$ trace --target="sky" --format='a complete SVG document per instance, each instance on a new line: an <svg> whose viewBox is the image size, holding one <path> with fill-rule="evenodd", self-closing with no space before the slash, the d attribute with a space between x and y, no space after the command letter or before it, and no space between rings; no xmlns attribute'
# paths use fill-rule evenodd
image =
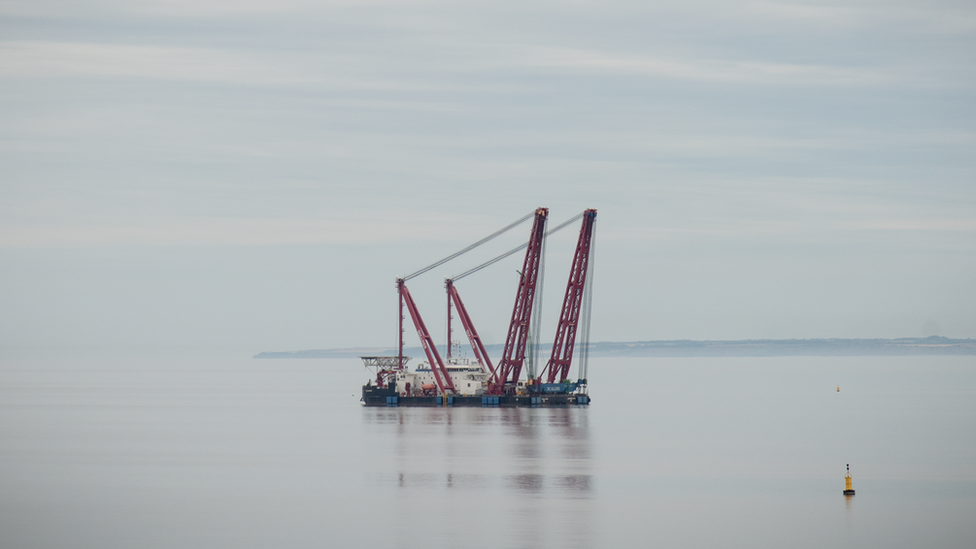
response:
<svg viewBox="0 0 976 549"><path fill-rule="evenodd" d="M396 279L450 254L541 206L555 223L596 207L592 340L976 336L976 3L915 1L776 2L454 1L0 1L0 347L229 347L243 352L391 346L396 339ZM457 283L484 341L503 342L522 260L518 255ZM409 283L435 341L445 340L443 280L523 242L528 225ZM575 227L552 236L548 244L542 334L553 333L576 235Z"/></svg>

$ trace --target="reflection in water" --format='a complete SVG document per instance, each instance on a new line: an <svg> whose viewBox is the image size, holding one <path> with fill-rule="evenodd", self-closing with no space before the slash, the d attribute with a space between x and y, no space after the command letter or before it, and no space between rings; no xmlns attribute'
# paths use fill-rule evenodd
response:
<svg viewBox="0 0 976 549"><path fill-rule="evenodd" d="M464 532L481 529L480 519L490 515L508 526L499 532L498 544L504 546L590 546L589 526L594 490L587 413L586 409L480 408L364 408L362 418L369 442L383 458L376 463L386 470L375 470L368 474L367 485L386 498L395 497L399 503L410 508L438 508L439 516L450 517L444 521ZM419 527L409 516L394 518L396 528L407 532ZM556 523L573 524L573 528L539 528Z"/></svg>
<svg viewBox="0 0 976 549"><path fill-rule="evenodd" d="M507 478L511 487L517 490L532 492L538 492L542 490L543 484L543 476L536 474L523 474L510 477Z"/></svg>
<svg viewBox="0 0 976 549"><path fill-rule="evenodd" d="M555 475L527 474L494 476L490 475L464 474L447 473L442 475L419 473L400 472L395 475L376 475L377 485L395 485L400 488L455 489L484 489L490 487L519 491L540 492L545 490L575 492L588 495L591 491L592 475ZM559 495L564 498L567 493Z"/></svg>
<svg viewBox="0 0 976 549"><path fill-rule="evenodd" d="M556 480L560 487L565 490L569 490L581 492L591 492L591 475L566 475L568 476L558 477Z"/></svg>

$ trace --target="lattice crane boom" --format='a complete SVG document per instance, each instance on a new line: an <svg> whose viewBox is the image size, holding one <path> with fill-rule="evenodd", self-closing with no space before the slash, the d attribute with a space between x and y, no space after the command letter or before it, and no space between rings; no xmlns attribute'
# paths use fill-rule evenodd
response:
<svg viewBox="0 0 976 549"><path fill-rule="evenodd" d="M490 394L504 394L506 383L517 383L524 361L532 311L542 258L541 256L548 212L548 208L538 208L535 213L531 236L527 247L514 307L504 349L489 390Z"/></svg>
<svg viewBox="0 0 976 549"><path fill-rule="evenodd" d="M473 352L476 358L481 364L485 366L490 373L494 374L495 370L483 343L461 299L457 289L454 285L452 279L447 279L445 283L447 290L449 307L448 314L450 320L450 304L453 303L463 327L471 345ZM450 323L448 324L448 334L450 334ZM450 346L450 335L449 336L449 348Z"/></svg>
<svg viewBox="0 0 976 549"><path fill-rule="evenodd" d="M572 265L550 358L546 366L539 376L540 381L545 375L547 384L567 379L574 350L589 264L593 232L597 213L595 209L589 209L584 212L582 225Z"/></svg>
<svg viewBox="0 0 976 549"><path fill-rule="evenodd" d="M423 348L426 354L437 384L442 394L447 394L447 390L456 393L453 382L440 356L415 303L406 286L404 279L400 278L396 280L400 298L401 310L405 304L412 319ZM403 332L401 324L399 347L399 356L402 357L403 349Z"/></svg>

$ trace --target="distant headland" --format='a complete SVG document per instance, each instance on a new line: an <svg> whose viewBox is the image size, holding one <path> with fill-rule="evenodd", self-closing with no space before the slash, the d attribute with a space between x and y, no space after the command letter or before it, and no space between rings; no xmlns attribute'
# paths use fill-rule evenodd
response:
<svg viewBox="0 0 976 549"><path fill-rule="evenodd" d="M590 357L766 357L789 356L894 356L917 355L976 355L976 339L950 339L939 335L920 338L872 339L787 339L783 340L767 339L743 340L673 340L622 342L604 342L588 343L587 348ZM267 352L258 353L252 358L356 358L360 356L396 355L396 349L392 347L376 348L360 348ZM411 356L424 356L424 351L419 347L404 348L404 354ZM500 344L486 346L489 353L498 354L503 350ZM548 353L550 348L547 344L541 351ZM577 345L577 354L581 349L582 345Z"/></svg>

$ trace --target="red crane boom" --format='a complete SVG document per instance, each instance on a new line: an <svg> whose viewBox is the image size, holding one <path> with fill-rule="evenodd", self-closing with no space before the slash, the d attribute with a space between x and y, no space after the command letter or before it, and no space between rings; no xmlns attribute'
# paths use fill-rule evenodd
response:
<svg viewBox="0 0 976 549"><path fill-rule="evenodd" d="M446 394L447 390L456 393L452 380L420 315L419 311L408 290L403 279L399 277L397 284L400 300L401 312L404 303L410 314L438 386L442 394ZM402 312L400 318L399 364L402 369L403 342Z"/></svg>
<svg viewBox="0 0 976 549"><path fill-rule="evenodd" d="M532 230L527 247L514 307L503 354L489 389L490 394L504 394L506 382L517 383L520 375L525 356L527 338L529 334L530 322L541 261L542 244L544 239L548 208L537 208Z"/></svg>
<svg viewBox="0 0 976 549"><path fill-rule="evenodd" d="M590 252L596 215L596 209L589 209L584 212L582 225L563 302L560 318L549 361L539 376L540 380L547 373L547 384L568 379L569 370L572 360L584 290L589 263Z"/></svg>
<svg viewBox="0 0 976 549"><path fill-rule="evenodd" d="M484 345L460 297L458 292L451 279L447 279L445 283L448 295L448 345L450 349L450 306L452 301L456 309L460 320L471 345L472 349L477 360L483 365L487 367L490 373L494 374L495 369L491 362Z"/></svg>

